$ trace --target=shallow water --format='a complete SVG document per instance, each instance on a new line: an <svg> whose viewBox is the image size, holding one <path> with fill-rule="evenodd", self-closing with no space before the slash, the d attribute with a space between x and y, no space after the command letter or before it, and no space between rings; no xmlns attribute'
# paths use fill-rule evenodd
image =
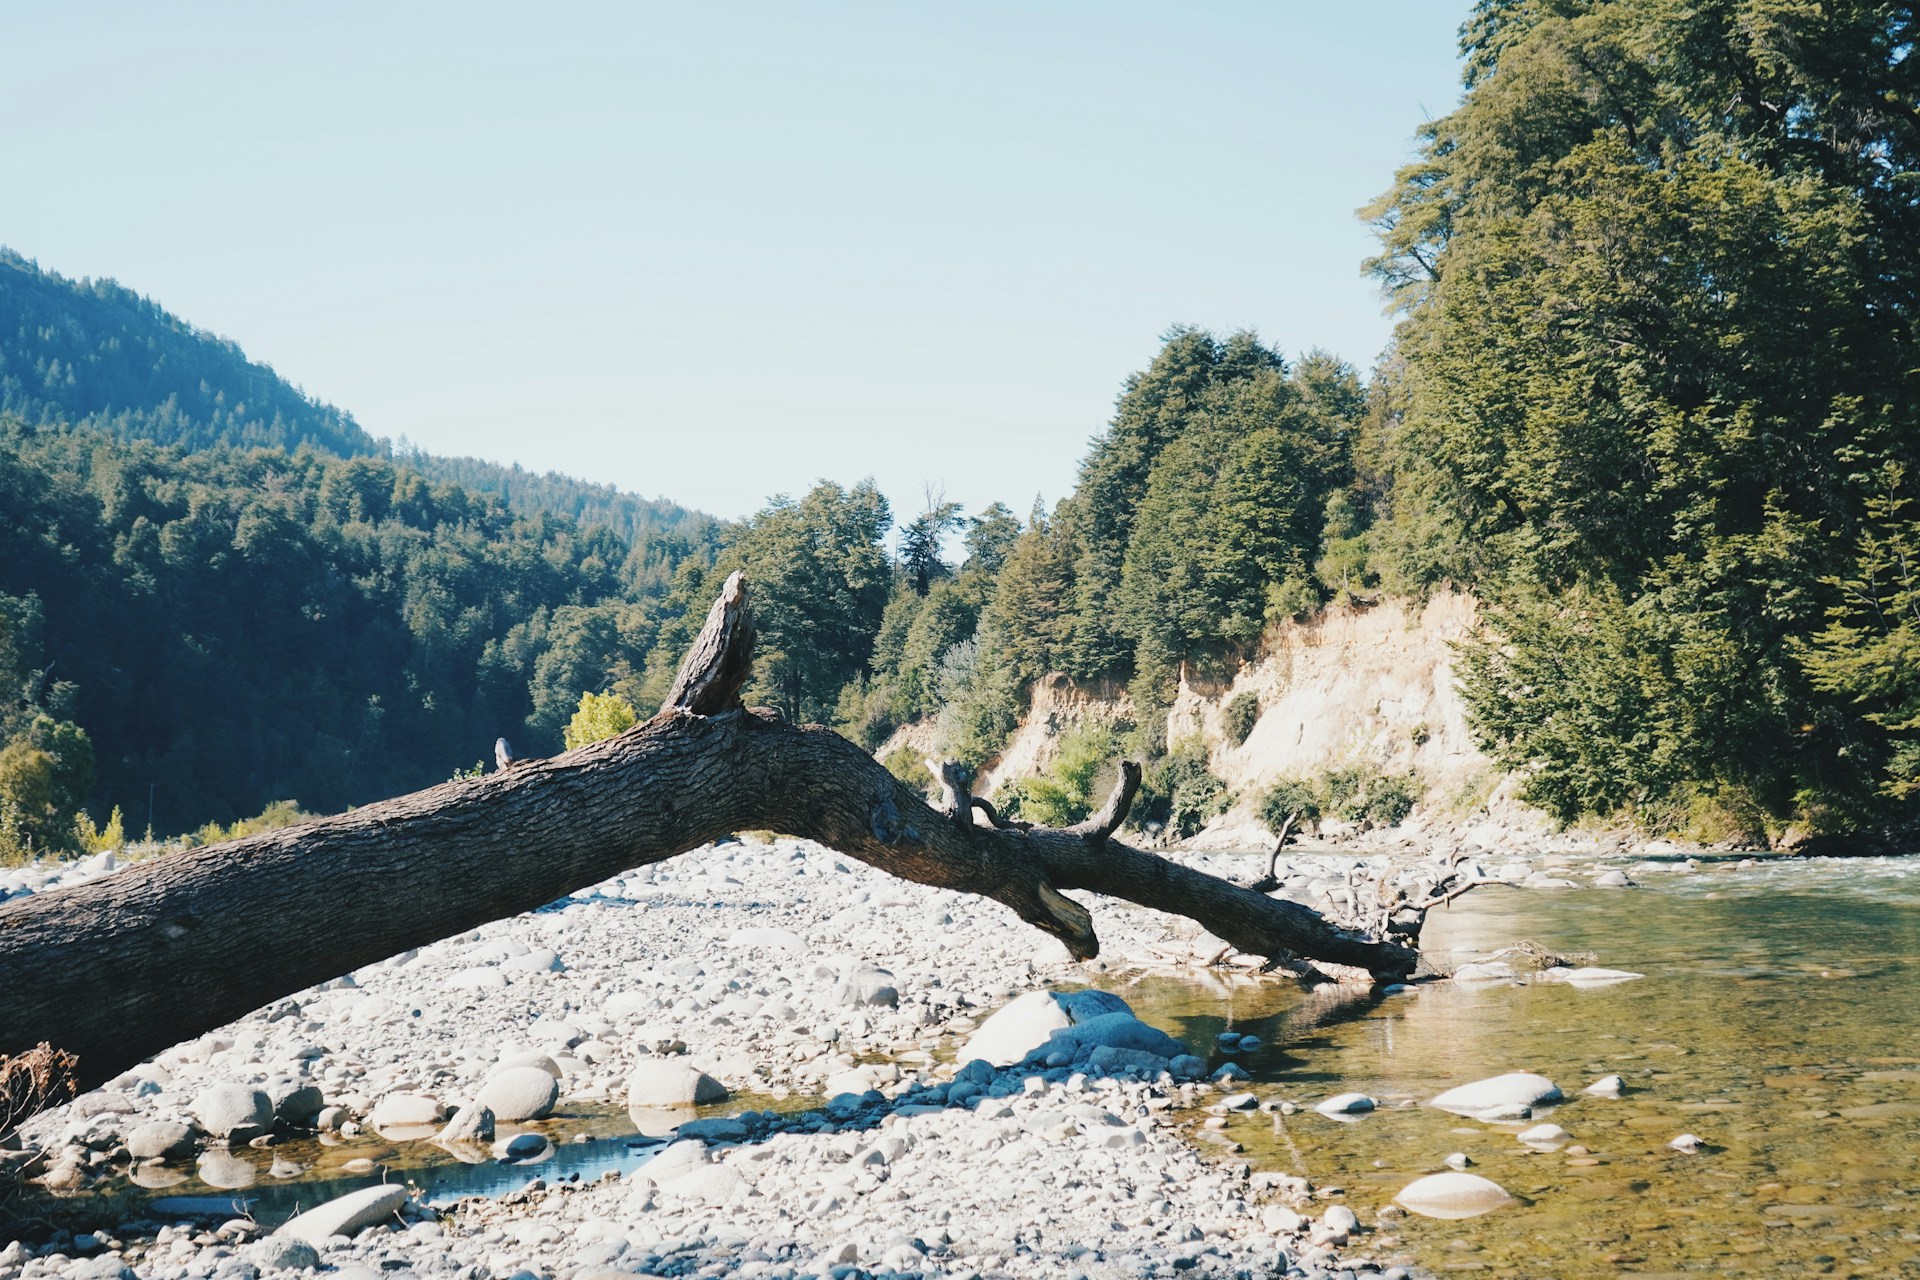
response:
<svg viewBox="0 0 1920 1280"><path fill-rule="evenodd" d="M1365 1223L1403 1186L1459 1151L1523 1202L1483 1217L1451 1222L1412 1217L1381 1226L1372 1242L1434 1270L1570 1279L1668 1273L1739 1276L1920 1276L1920 995L1920 860L1821 860L1734 870L1730 860L1690 875L1636 871L1640 890L1476 890L1430 921L1425 944L1438 958L1455 962L1528 937L1558 952L1595 951L1599 964L1646 973L1645 980L1586 990L1557 984L1468 988L1441 983L1331 1013L1319 1027L1282 992L1222 994L1217 985L1154 978L1122 989L1140 1015L1206 1046L1225 1026L1279 1044L1242 1063L1256 1074L1255 1092L1307 1104L1348 1089L1372 1093L1383 1109L1347 1124L1313 1114L1236 1116L1225 1130L1255 1166L1304 1174L1320 1187L1339 1186ZM1514 1137L1525 1125L1484 1124L1413 1104L1454 1085L1512 1070L1534 1070L1558 1082L1571 1100L1536 1117L1562 1125L1590 1155L1528 1151ZM1627 1079L1625 1098L1580 1098L1584 1085L1611 1072ZM1690 1157L1666 1149L1679 1133L1696 1133L1710 1149Z"/></svg>
<svg viewBox="0 0 1920 1280"><path fill-rule="evenodd" d="M102 1195L127 1196L129 1212L161 1218L248 1214L263 1224L275 1225L326 1200L369 1185L393 1184L414 1186L428 1203L445 1205L468 1196L499 1196L527 1188L531 1183L590 1182L640 1166L665 1144L660 1136L640 1133L625 1107L592 1103L565 1106L544 1121L500 1126L500 1138L528 1131L546 1136L551 1144L541 1158L508 1164L491 1158L467 1164L431 1141L394 1139L371 1133L335 1143L306 1140L283 1142L268 1151L241 1149L229 1154L248 1168L227 1164L213 1166L211 1172L252 1174L245 1186L217 1185L206 1180L207 1164L181 1164L137 1171L144 1177L164 1180L137 1187L124 1179L100 1188ZM744 1093L719 1104L687 1109L684 1119L735 1116L749 1110L794 1109L818 1101L814 1099L777 1100ZM268 1173L275 1159L301 1166L298 1175L281 1179ZM374 1162L373 1171L347 1169L348 1162L362 1159ZM184 1198L193 1204L168 1206Z"/></svg>

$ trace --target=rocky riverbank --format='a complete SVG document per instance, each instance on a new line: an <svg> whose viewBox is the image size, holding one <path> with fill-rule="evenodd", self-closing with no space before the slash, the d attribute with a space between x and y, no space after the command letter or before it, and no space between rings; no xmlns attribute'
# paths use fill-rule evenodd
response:
<svg viewBox="0 0 1920 1280"><path fill-rule="evenodd" d="M803 841L716 845L341 978L185 1044L23 1128L47 1184L95 1231L47 1236L0 1251L0 1280L38 1276L239 1277L312 1268L567 1280L603 1274L1135 1276L1176 1272L1319 1275L1403 1265L1380 1205L1348 1206L1296 1177L1250 1171L1209 1136L1228 1112L1283 1104L1239 1089L1249 1041L1180 1046L1113 1003L1088 1006L1028 992L1084 985L1090 973L998 904L908 885ZM122 1187L237 1198L328 1173L327 1197L350 1175L370 1187L400 1182L423 1154L523 1166L531 1180L561 1145L610 1141L581 1120L634 1104L640 1128L666 1138L599 1182L555 1183L443 1210L370 1189L373 1222L343 1236L334 1222L286 1227L178 1199L131 1204L103 1194ZM1186 922L1105 902L1094 905L1106 951L1095 970L1178 965L1218 955L1220 942ZM1292 896L1332 905L1359 880L1432 877L1437 858L1383 837L1372 850L1296 854L1280 872ZM1550 888L1578 855L1545 853L1537 863L1478 867L1486 877ZM93 865L12 874L0 886L44 892L112 867ZM1246 880L1256 872L1244 856L1174 854L1204 869ZM1579 874L1598 883L1622 869L1581 862ZM690 1110L726 1090L730 1106Z"/></svg>

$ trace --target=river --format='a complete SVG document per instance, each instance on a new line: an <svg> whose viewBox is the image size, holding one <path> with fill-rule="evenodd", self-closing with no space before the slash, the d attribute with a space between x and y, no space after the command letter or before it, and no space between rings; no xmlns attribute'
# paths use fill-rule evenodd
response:
<svg viewBox="0 0 1920 1280"><path fill-rule="evenodd" d="M1739 870L1731 858L1691 873L1643 870L1633 890L1478 889L1430 920L1424 945L1445 963L1530 938L1557 952L1597 952L1599 964L1642 972L1646 979L1602 987L1429 985L1358 1006L1327 1024L1300 1031L1298 1000L1270 989L1156 979L1119 987L1141 1015L1203 1045L1228 1026L1274 1045L1250 1062L1258 1091L1310 1103L1346 1089L1372 1093L1382 1108L1349 1124L1312 1113L1234 1118L1226 1131L1255 1167L1302 1173L1320 1187L1338 1187L1367 1224L1398 1189L1459 1151L1522 1202L1482 1217L1449 1222L1407 1217L1379 1225L1372 1243L1425 1269L1576 1280L1627 1275L1909 1277L1920 1272L1920 860L1778 860ZM1563 1126L1583 1152L1528 1150L1514 1136L1524 1126L1477 1123L1417 1104L1451 1086L1517 1069L1548 1075L1573 1099L1541 1117ZM1622 1099L1580 1097L1586 1083L1615 1072L1627 1081ZM1700 1155L1675 1153L1666 1143L1689 1131L1709 1144Z"/></svg>

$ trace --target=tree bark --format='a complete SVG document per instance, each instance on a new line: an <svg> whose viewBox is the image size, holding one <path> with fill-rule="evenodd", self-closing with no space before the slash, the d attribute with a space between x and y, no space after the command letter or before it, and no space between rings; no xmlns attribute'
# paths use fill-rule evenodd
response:
<svg viewBox="0 0 1920 1280"><path fill-rule="evenodd" d="M1083 959L1099 950L1089 911L1062 891L1085 889L1194 918L1242 951L1278 958L1299 955L1392 978L1411 973L1418 956L1408 948L1339 931L1314 912L1134 850L1112 838L1138 783L1138 766L1125 770L1119 793L1097 817L1072 829L978 826L964 794L955 813L939 814L853 743L820 726L798 726L740 704L753 636L743 579L736 573L717 600L665 707L650 720L606 741L304 824L152 860L85 884L14 901L0 908L0 1055L18 1055L44 1042L77 1056L79 1086L91 1089L151 1055L277 999L404 950L534 908L634 867L662 861L740 829L768 829L812 839L902 878L999 900Z"/></svg>

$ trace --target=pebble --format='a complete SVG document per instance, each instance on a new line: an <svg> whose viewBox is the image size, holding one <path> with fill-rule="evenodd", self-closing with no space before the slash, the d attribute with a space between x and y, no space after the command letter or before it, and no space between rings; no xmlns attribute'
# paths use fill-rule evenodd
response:
<svg viewBox="0 0 1920 1280"><path fill-rule="evenodd" d="M1617 1074L1604 1076L1585 1087L1583 1091L1585 1095L1602 1098L1618 1098L1622 1096L1625 1086L1623 1078Z"/></svg>

